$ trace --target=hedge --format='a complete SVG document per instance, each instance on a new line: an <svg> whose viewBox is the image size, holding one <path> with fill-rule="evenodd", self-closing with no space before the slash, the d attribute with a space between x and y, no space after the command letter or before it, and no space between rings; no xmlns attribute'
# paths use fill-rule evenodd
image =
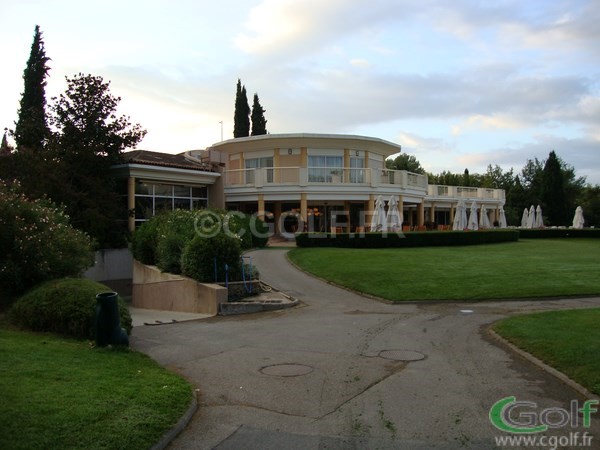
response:
<svg viewBox="0 0 600 450"><path fill-rule="evenodd" d="M592 229L588 228L584 229L554 228L547 228L543 229L519 229L520 238L527 239L534 239L539 238L543 239L556 238L600 238L600 229Z"/></svg>
<svg viewBox="0 0 600 450"><path fill-rule="evenodd" d="M492 243L517 241L519 237L519 230L501 230L469 231L441 231L390 233L339 233L335 234L327 233L296 233L296 243L298 247L332 247L355 248L385 248L439 246L457 246L487 244Z"/></svg>

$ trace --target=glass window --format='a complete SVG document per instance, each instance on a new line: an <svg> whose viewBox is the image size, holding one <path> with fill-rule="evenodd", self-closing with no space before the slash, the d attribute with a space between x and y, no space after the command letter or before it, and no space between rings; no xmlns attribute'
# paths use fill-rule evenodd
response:
<svg viewBox="0 0 600 450"><path fill-rule="evenodd" d="M188 196L188 198L174 198L173 202L174 208L175 209L187 209L187 210L191 209L191 200Z"/></svg>
<svg viewBox="0 0 600 450"><path fill-rule="evenodd" d="M207 187L192 187L192 197L197 198L207 198L208 196L208 191Z"/></svg>
<svg viewBox="0 0 600 450"><path fill-rule="evenodd" d="M350 157L350 183L364 183L364 172L365 162L364 157Z"/></svg>
<svg viewBox="0 0 600 450"><path fill-rule="evenodd" d="M154 187L155 190L154 193L155 196L166 196L171 197L173 194L173 185L161 184L155 184Z"/></svg>
<svg viewBox="0 0 600 450"><path fill-rule="evenodd" d="M173 187L174 193L172 194L176 197L189 197L190 195L190 188L189 186L175 185Z"/></svg>
<svg viewBox="0 0 600 450"><path fill-rule="evenodd" d="M308 157L309 178L309 182L321 182L332 183L334 180L339 182L342 174L343 162L343 156L319 156L313 155Z"/></svg>
<svg viewBox="0 0 600 450"><path fill-rule="evenodd" d="M265 157L261 158L251 158L245 160L245 169L273 168L273 157ZM255 179L254 176L254 171L246 171L246 184L253 184ZM272 184L273 180L273 170L267 170L267 182Z"/></svg>
<svg viewBox="0 0 600 450"><path fill-rule="evenodd" d="M155 204L154 215L158 214L162 211L169 211L173 210L173 198L159 197L155 197Z"/></svg>
<svg viewBox="0 0 600 450"><path fill-rule="evenodd" d="M206 208L208 207L208 203L206 199L192 199L192 209L201 209Z"/></svg>
<svg viewBox="0 0 600 450"><path fill-rule="evenodd" d="M145 182L137 181L136 183L136 187L135 192L137 195L153 195L153 185Z"/></svg>
<svg viewBox="0 0 600 450"><path fill-rule="evenodd" d="M151 197L136 196L135 201L135 219L139 219L144 220L150 219L153 215L153 198Z"/></svg>

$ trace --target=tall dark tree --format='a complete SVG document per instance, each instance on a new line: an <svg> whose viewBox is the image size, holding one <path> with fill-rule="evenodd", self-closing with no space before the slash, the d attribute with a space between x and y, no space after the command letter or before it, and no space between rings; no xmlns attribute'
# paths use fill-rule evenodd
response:
<svg viewBox="0 0 600 450"><path fill-rule="evenodd" d="M471 186L471 178L469 172L469 171L466 167L463 174L463 186L467 187Z"/></svg>
<svg viewBox="0 0 600 450"><path fill-rule="evenodd" d="M114 226L116 222L126 216L126 210L117 192L116 183L110 167L121 160L121 152L127 148L134 148L142 140L146 133L139 124L131 124L129 118L125 116L117 117L116 111L120 98L113 96L109 90L109 83L97 76L79 74L73 78L66 78L68 87L65 93L56 98L51 108L51 123L56 129L49 142L49 149L56 172L60 178L60 182L51 184L48 194L54 201L65 204L74 226L85 231L96 240L101 247L113 247L125 244L123 231Z"/></svg>
<svg viewBox="0 0 600 450"><path fill-rule="evenodd" d="M264 116L265 111L262 107L260 103L258 95L255 92L253 102L251 117L252 126L252 130L251 135L254 136L259 135L263 135L267 134L266 125L267 121Z"/></svg>
<svg viewBox="0 0 600 450"><path fill-rule="evenodd" d="M240 78L238 79L237 86L235 103L234 122L234 138L242 137L246 137L250 135L250 108L248 103L246 90L245 86L242 86Z"/></svg>
<svg viewBox="0 0 600 450"><path fill-rule="evenodd" d="M544 209L543 212L547 217L547 221L549 225L567 225L567 216L571 212L566 210L567 206L567 199L564 184L564 179L560 162L554 151L551 151L543 169L541 180L541 198Z"/></svg>
<svg viewBox="0 0 600 450"><path fill-rule="evenodd" d="M23 74L24 84L24 91L22 95L14 135L18 152L26 149L36 152L41 151L49 134L45 109L46 105L45 91L46 79L49 69L47 65L49 59L45 53L44 44L39 26L36 25L30 56Z"/></svg>
<svg viewBox="0 0 600 450"><path fill-rule="evenodd" d="M7 156L11 154L12 150L11 146L8 143L7 135L7 131L6 128L0 145L0 156Z"/></svg>

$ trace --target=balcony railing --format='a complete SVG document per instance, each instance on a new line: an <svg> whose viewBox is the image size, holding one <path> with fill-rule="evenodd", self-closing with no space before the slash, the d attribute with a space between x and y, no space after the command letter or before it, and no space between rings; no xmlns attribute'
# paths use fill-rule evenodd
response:
<svg viewBox="0 0 600 450"><path fill-rule="evenodd" d="M394 185L405 188L410 188L427 191L427 176L408 172L383 169L339 167L270 167L262 168L225 170L225 187L262 187L266 185L296 185L300 186L315 185L363 185L373 187L381 185Z"/></svg>
<svg viewBox="0 0 600 450"><path fill-rule="evenodd" d="M505 200L505 192L501 189L482 188L457 186L435 185L428 185L428 195L434 197L441 197L460 198L478 200Z"/></svg>

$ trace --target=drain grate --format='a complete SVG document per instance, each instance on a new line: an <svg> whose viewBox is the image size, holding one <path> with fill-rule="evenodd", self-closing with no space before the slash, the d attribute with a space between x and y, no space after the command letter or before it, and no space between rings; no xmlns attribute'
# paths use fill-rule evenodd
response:
<svg viewBox="0 0 600 450"><path fill-rule="evenodd" d="M311 373L314 369L311 367L306 365L293 363L288 363L284 364L277 364L264 367L260 369L260 372L266 375L284 377L293 377L305 375Z"/></svg>
<svg viewBox="0 0 600 450"><path fill-rule="evenodd" d="M396 349L389 349L379 352L378 356L382 358L391 360L400 361L416 361L424 359L426 356L422 353L417 351Z"/></svg>

